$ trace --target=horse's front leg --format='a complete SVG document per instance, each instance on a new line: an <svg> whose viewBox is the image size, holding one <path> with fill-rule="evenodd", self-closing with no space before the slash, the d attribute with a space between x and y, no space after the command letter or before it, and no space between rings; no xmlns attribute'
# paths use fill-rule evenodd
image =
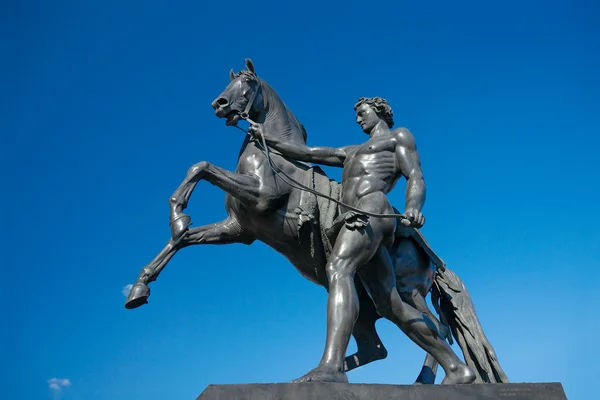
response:
<svg viewBox="0 0 600 400"><path fill-rule="evenodd" d="M265 190L257 176L240 174L226 170L204 161L196 164L189 169L185 179L170 198L170 226L173 240L177 241L187 230L191 222L190 217L183 212L197 183L201 180L205 180L219 187L234 197L245 203L256 203L260 201L261 197L261 191Z"/></svg>
<svg viewBox="0 0 600 400"><path fill-rule="evenodd" d="M220 222L191 229L183 234L180 240L176 241L170 240L160 253L146 266L142 270L136 282L132 287L124 307L129 309L136 308L146 303L150 294L150 290L147 285L151 282L156 280L161 272L178 250L188 246L200 244L214 244L218 245L236 243L250 244L254 240L251 236L244 232L237 221L234 218L230 217L225 220Z"/></svg>

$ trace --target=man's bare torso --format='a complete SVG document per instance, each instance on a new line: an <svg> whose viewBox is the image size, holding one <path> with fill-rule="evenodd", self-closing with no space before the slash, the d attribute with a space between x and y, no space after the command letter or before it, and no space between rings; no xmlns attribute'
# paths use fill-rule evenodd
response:
<svg viewBox="0 0 600 400"><path fill-rule="evenodd" d="M342 178L343 190L343 201L350 205L356 205L364 197L372 193L381 192L385 195L391 191L402 174L397 163L395 154L397 143L396 139L390 134L372 138L362 144L348 149L348 155L345 160Z"/></svg>

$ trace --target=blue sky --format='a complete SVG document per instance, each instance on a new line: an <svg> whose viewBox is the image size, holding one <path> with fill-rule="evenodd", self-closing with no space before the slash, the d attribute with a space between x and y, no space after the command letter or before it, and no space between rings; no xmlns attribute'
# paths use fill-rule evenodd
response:
<svg viewBox="0 0 600 400"><path fill-rule="evenodd" d="M324 345L326 292L302 278L285 259L263 244L195 247L180 251L153 286L149 305L126 311L122 291L165 244L169 236L167 200L192 164L202 160L233 170L243 135L215 117L210 102L227 86L229 68L242 69L245 57L253 58L258 74L271 84L307 128L310 145L342 146L366 139L355 122L352 106L360 96L384 96L394 108L396 125L409 127L417 139L428 189L424 233L437 252L468 286L485 330L509 378L515 382L561 381L570 400L589 399L600 353L595 342L600 326L596 306L600 282L599 183L600 71L599 5L592 1L421 2L352 3L262 1L252 5L234 0L227 2L73 2L9 1L1 18L3 92L8 94L0 110L4 222L1 300L5 324L1 331L3 399L188 399L197 396L210 383L288 382L316 366ZM415 379L425 354L390 323L380 320L378 327L390 357L349 373L350 382L409 384ZM188 207L196 225L220 221L225 215L221 190L200 182ZM389 195L393 203L402 208L404 184ZM331 176L340 177L340 170L327 168Z"/></svg>

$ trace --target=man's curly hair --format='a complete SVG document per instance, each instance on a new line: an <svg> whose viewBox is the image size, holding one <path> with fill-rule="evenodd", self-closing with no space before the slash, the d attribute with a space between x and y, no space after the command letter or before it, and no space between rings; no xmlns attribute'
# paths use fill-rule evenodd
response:
<svg viewBox="0 0 600 400"><path fill-rule="evenodd" d="M392 108L389 106L388 102L384 99L379 97L375 97L371 98L361 97L357 103L355 104L354 108L355 112L361 105L366 104L372 108L380 118L384 119L384 120L390 129L394 125Z"/></svg>

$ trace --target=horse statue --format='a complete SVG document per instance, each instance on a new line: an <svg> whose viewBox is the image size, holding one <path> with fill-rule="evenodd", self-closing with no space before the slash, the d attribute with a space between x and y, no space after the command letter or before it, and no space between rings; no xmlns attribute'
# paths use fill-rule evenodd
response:
<svg viewBox="0 0 600 400"><path fill-rule="evenodd" d="M338 214L337 200L340 194L340 184L326 175L320 167L288 159L246 135L241 147L235 172L224 169L205 161L192 165L183 181L170 198L170 221L171 237L166 245L152 261L142 269L126 300L125 307L131 309L145 305L150 294L149 283L155 281L165 266L178 251L191 245L243 243L249 245L258 239L284 256L307 279L328 289L325 267L331 248L331 227ZM465 286L434 252L418 230L398 224L394 243L389 252L395 268L398 290L403 300L436 321L440 332L452 343L453 336L461 348L467 364L476 374L476 382L508 382L507 378L499 364L493 348L484 334ZM250 119L265 126L265 132L287 141L306 144L307 134L303 126L268 83L257 76L252 60L246 59L246 70L229 74L230 83L212 104L217 117L226 119L226 126L236 126L241 119ZM375 322L381 317L360 281L356 279L360 312L352 333L357 345L357 352L345 358L345 371L351 370L387 356L387 352L376 331ZM184 212L196 185L202 179L226 191L225 205L228 216L225 220L204 226L191 227L191 218ZM428 353L416 383L434 384L438 363ZM425 300L429 291L441 322L433 315Z"/></svg>

